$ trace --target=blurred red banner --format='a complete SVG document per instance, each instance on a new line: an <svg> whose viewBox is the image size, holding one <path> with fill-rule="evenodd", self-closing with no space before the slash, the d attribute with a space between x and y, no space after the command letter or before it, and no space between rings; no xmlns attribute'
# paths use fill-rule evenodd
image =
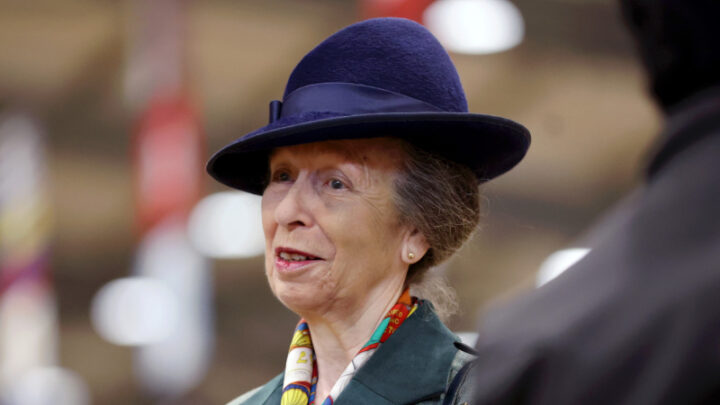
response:
<svg viewBox="0 0 720 405"><path fill-rule="evenodd" d="M185 217L200 198L202 189L204 142L197 116L186 95L155 98L141 116L133 147L136 181L136 194L137 216L141 233L168 216L178 214Z"/></svg>
<svg viewBox="0 0 720 405"><path fill-rule="evenodd" d="M424 10L435 0L360 0L360 14L363 19L382 17L400 17L410 19L422 24L422 18Z"/></svg>

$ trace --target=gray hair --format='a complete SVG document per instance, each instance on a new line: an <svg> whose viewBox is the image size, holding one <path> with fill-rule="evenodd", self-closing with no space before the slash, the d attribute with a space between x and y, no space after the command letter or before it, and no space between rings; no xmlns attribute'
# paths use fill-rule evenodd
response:
<svg viewBox="0 0 720 405"><path fill-rule="evenodd" d="M477 228L481 217L479 185L476 175L467 167L413 145L403 141L403 148L406 155L399 175L394 184L394 202L402 223L414 225L424 236L430 247L421 260L410 266L405 284L413 290L413 294L432 302L439 316L444 320L456 312L458 305L454 291L441 274L428 274L430 268L439 265L451 256L470 238Z"/></svg>

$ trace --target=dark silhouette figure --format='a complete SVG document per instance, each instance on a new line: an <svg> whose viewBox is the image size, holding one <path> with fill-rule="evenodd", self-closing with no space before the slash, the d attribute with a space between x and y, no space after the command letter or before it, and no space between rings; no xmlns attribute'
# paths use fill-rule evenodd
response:
<svg viewBox="0 0 720 405"><path fill-rule="evenodd" d="M645 182L591 232L591 253L557 279L512 304L489 314L481 327L476 359L456 394L474 404L697 404L720 403L720 168L720 0L622 0L620 5L646 65L650 89L665 114L665 124L649 160Z"/></svg>

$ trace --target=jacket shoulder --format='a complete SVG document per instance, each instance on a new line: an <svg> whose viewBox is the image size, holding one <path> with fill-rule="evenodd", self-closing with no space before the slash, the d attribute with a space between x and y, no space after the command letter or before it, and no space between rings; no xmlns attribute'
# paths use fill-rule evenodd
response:
<svg viewBox="0 0 720 405"><path fill-rule="evenodd" d="M448 377L448 386L455 379L458 373L462 369L470 362L476 359L476 355L462 349L459 349L456 354L451 364L450 371Z"/></svg>
<svg viewBox="0 0 720 405"><path fill-rule="evenodd" d="M476 356L459 348L452 361L447 376L447 383L445 392L440 397L418 402L414 405L458 405L462 403L469 403L470 398L469 393L469 389L466 382L468 372L472 361L476 359Z"/></svg>
<svg viewBox="0 0 720 405"><path fill-rule="evenodd" d="M271 395L277 390L282 388L283 374L281 373L262 386L257 387L243 394L229 402L225 405L257 405L264 404Z"/></svg>
<svg viewBox="0 0 720 405"><path fill-rule="evenodd" d="M458 351L452 361L448 375L446 392L441 397L442 405L450 405L467 404L470 400L470 388L466 380L474 361L478 357L470 352L463 347L458 347Z"/></svg>

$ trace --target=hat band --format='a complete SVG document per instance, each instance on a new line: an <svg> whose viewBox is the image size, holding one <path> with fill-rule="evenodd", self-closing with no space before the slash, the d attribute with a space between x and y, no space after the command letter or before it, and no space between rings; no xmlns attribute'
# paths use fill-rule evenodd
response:
<svg viewBox="0 0 720 405"><path fill-rule="evenodd" d="M270 103L270 124L280 118L310 112L328 112L348 115L397 112L440 112L444 110L415 98L376 87L351 83L331 82L314 84L301 87L288 94L282 102L275 100Z"/></svg>

